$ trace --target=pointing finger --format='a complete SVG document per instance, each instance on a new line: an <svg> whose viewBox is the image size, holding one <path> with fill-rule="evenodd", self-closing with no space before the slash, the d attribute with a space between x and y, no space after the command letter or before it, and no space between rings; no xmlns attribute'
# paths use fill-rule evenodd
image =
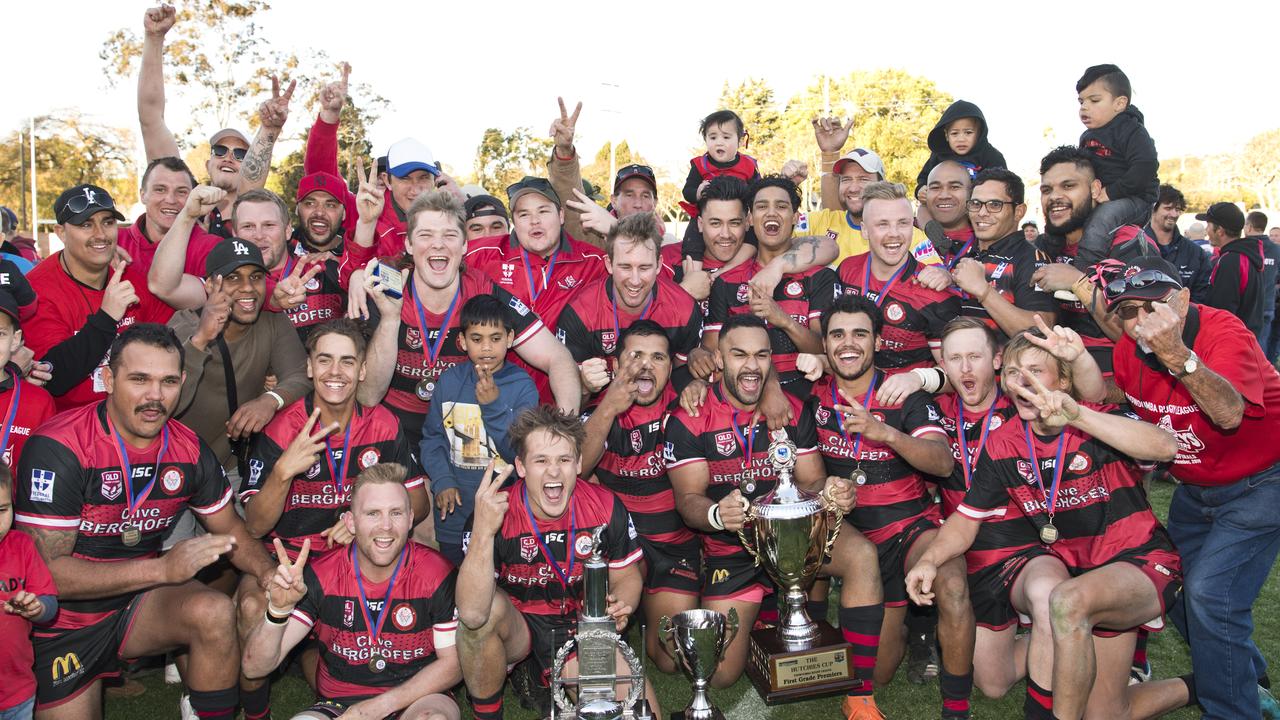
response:
<svg viewBox="0 0 1280 720"><path fill-rule="evenodd" d="M348 79L351 71L351 67L350 63L344 61L342 64L342 72L341 83L344 89L348 86Z"/></svg>

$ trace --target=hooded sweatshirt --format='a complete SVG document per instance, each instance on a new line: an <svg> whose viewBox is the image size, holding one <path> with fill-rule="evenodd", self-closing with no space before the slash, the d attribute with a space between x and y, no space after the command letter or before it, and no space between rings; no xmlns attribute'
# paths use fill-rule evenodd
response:
<svg viewBox="0 0 1280 720"><path fill-rule="evenodd" d="M1159 163L1154 142L1145 129L1143 115L1134 105L1129 105L1124 111L1100 128L1086 130L1080 137L1080 147L1094 156L1094 164L1097 177L1102 183L1110 199L1132 197L1154 204L1157 196L1159 182L1157 177Z"/></svg>
<svg viewBox="0 0 1280 720"><path fill-rule="evenodd" d="M928 146L932 153L917 177L917 187L926 185L929 172L944 160L953 160L970 167L972 175L989 167L1008 167L1005 158L988 140L988 127L983 114L976 104L963 100L958 100L949 106L928 136ZM946 136L947 126L960 118L974 118L979 122L978 134L973 146L967 154L961 155L957 154L950 148Z"/></svg>
<svg viewBox="0 0 1280 720"><path fill-rule="evenodd" d="M1210 275L1210 290L1205 304L1233 313L1257 336L1263 329L1263 256L1261 244L1258 238L1245 237L1231 241L1221 248L1215 265Z"/></svg>

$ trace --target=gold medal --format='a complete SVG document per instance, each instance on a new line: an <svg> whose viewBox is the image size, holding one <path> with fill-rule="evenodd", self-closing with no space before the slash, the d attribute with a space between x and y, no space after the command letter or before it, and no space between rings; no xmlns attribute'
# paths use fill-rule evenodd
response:
<svg viewBox="0 0 1280 720"><path fill-rule="evenodd" d="M434 393L435 387L435 383L432 381L424 379L417 384L416 389L416 394L419 399L425 402L430 401Z"/></svg>
<svg viewBox="0 0 1280 720"><path fill-rule="evenodd" d="M1056 542L1059 538L1059 532L1052 522L1047 522L1040 530L1040 540L1046 545L1050 545Z"/></svg>
<svg viewBox="0 0 1280 720"><path fill-rule="evenodd" d="M142 533L139 526L131 523L125 523L122 529L121 535L121 539L124 545L128 547L133 547L139 544L142 538Z"/></svg>
<svg viewBox="0 0 1280 720"><path fill-rule="evenodd" d="M375 651L371 653L371 656L368 665L368 669L375 674L385 671L387 667L387 661L382 655Z"/></svg>
<svg viewBox="0 0 1280 720"><path fill-rule="evenodd" d="M867 481L868 477L865 471L858 467L850 474L849 479L854 483L859 486L865 485Z"/></svg>

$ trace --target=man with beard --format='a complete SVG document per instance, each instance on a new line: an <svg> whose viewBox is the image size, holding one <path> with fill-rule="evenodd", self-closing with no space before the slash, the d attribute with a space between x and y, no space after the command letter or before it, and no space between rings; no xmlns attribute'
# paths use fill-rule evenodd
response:
<svg viewBox="0 0 1280 720"><path fill-rule="evenodd" d="M600 538L599 554L608 562L609 597L606 612L623 631L640 599L643 583L638 564L643 555L633 526L621 501L606 489L580 480L584 429L578 419L547 405L523 412L508 432L516 457L514 468L521 478L506 489L502 489L512 467L496 472L491 464L477 492L472 527L463 540L466 557L459 570L456 598L460 623L458 641L463 674L476 720L502 719L503 687L509 666L528 655L537 669L539 684L547 685L554 656L577 626L585 584L584 562L592 553L592 536ZM661 714L651 682L645 688L655 715ZM571 657L565 664L566 677L577 677L577 660ZM619 667L627 667L619 653ZM619 698L626 686L618 686Z"/></svg>
<svg viewBox="0 0 1280 720"><path fill-rule="evenodd" d="M700 340L702 317L693 298L676 284L660 275L660 238L649 214L634 214L619 221L608 233L605 240L606 266L610 275L585 286L573 298L561 314L557 327L557 337L564 343L579 366L584 392L596 393L608 383L617 366L609 361L617 349L623 331L638 320L651 320L665 329L674 363L683 365ZM705 379L715 369L708 355L704 354L705 361L697 376Z"/></svg>
<svg viewBox="0 0 1280 720"><path fill-rule="evenodd" d="M288 117L288 105L296 85L296 80L281 94L278 81L272 76L272 98L261 105L259 112L260 128L251 145L245 135L232 128L224 128L214 133L209 140L211 154L206 164L210 184L223 190L226 194L204 219L207 231L224 238L232 236L231 228L222 220L241 192L264 187L269 172L273 148ZM181 158L181 153L175 137L164 120L165 98L163 64L165 35L174 24L177 15L173 6L164 5L146 10L144 17L144 38L137 95L138 114L146 157L149 162L158 158ZM149 235L150 242L156 243L165 233Z"/></svg>
<svg viewBox="0 0 1280 720"><path fill-rule="evenodd" d="M981 318L1008 337L1033 325L1033 316L1038 313L1050 324L1056 318L1057 304L1051 295L1033 286L1032 275L1044 261L1043 256L1026 242L1017 226L1025 212L1023 182L1017 175L1003 168L982 170L975 178L967 207L977 242L957 261L949 272L941 267L923 267L917 277L921 284L941 291L955 284L962 293L962 315Z"/></svg>
<svg viewBox="0 0 1280 720"><path fill-rule="evenodd" d="M655 320L638 319L622 332L616 355L618 362L617 375L586 423L582 473L615 493L626 508L639 535L638 541L644 552L644 595L642 603L647 625L645 644L648 655L663 672L676 672L675 661L663 648L658 632L660 618L698 607L701 555L699 539L684 524L677 511L663 453L665 443L663 421L677 398L669 383L673 362L667 333Z"/></svg>
<svg viewBox="0 0 1280 720"><path fill-rule="evenodd" d="M812 414L801 412L799 399L789 398L798 421L770 435L761 415L761 400L767 379L773 374L771 341L763 320L752 314L738 314L725 321L718 336L716 362L723 375L695 417L682 408L674 411L667 420L664 455L678 510L686 525L701 536L704 559L701 587L701 606L725 614L736 610L743 627L752 628L770 584L765 572L742 545L737 533L745 524L747 506L776 487L776 479L768 461L770 440L784 437L796 446L795 483L804 490L823 493L845 513L853 507L856 489L848 479L825 476ZM844 702L846 716L855 720L883 719L873 700L873 673L884 609L875 547L851 526L845 524L820 575L845 578L840 595L839 625L845 639L853 645L854 677L861 682ZM710 683L719 688L731 686L740 676L747 660L749 633L740 633L729 645Z"/></svg>
<svg viewBox="0 0 1280 720"><path fill-rule="evenodd" d="M1188 206L1182 191L1169 184L1162 184L1159 188L1151 219L1144 229L1145 233L1156 241L1162 257L1177 268L1182 285L1190 289L1192 302L1203 303L1209 291L1209 280L1213 258L1179 231L1177 221Z"/></svg>
<svg viewBox="0 0 1280 720"><path fill-rule="evenodd" d="M889 683L905 653L907 600L903 583L905 572L937 533L941 516L924 482L923 475L949 475L954 464L937 407L929 395L919 390L901 401L885 405L873 397L883 374L874 365L884 323L874 301L862 295L845 295L824 311L821 320L825 357L832 374L816 383L801 417L813 419L826 476L846 479L856 487L858 503L845 519L877 548L885 608L874 678L877 685ZM943 718L968 718L972 676L974 618L969 602L964 564L958 558L939 571L940 596L937 631L942 651L940 680ZM874 184L863 192L875 194Z"/></svg>
<svg viewBox="0 0 1280 720"><path fill-rule="evenodd" d="M17 525L33 537L59 588L60 613L51 626L38 630L34 638L38 716L47 720L102 718L101 678L119 675L118 661L185 649L190 657L186 680L197 717L227 719L236 713L239 642L227 629L235 622L232 600L193 579L197 572L224 556L266 585L273 566L262 546L251 537L232 507L233 497L214 454L191 429L172 419L182 385L183 348L172 332L163 326L144 322L125 330L114 340L103 377L108 399L62 414L40 428L25 447L17 478L22 490L15 493ZM161 556L162 537L189 507L210 534L180 542Z"/></svg>
<svg viewBox="0 0 1280 720"><path fill-rule="evenodd" d="M322 652L316 680L317 703L294 716L294 720L330 720L341 717L396 718L403 720L457 720L461 714L449 690L462 679L454 639L457 625L454 601L457 572L438 552L409 538L416 517L405 489L405 467L384 461L361 472L351 491L352 512L344 514L342 523L352 547L329 553L307 566L309 539L293 562L288 558L278 538L279 564L269 586L265 614L258 613L255 627L244 642L244 669L247 676L265 678L288 657L290 651L314 632Z"/></svg>
<svg viewBox="0 0 1280 720"><path fill-rule="evenodd" d="M55 230L65 247L42 261L25 276L42 302L38 312L25 325L24 339L36 358L52 364L56 374L46 386L60 411L105 399L106 386L101 375L108 362L107 353L118 332L134 323L168 321L174 310L147 290L145 276L133 269L117 253L118 222L124 219L107 190L87 183L65 190L54 202Z"/></svg>
<svg viewBox="0 0 1280 720"><path fill-rule="evenodd" d="M117 244L128 253L136 267L144 274L148 272L159 244L183 209L187 198L197 183L185 162L175 157L163 157L150 161L142 177L140 197L145 209L144 214L138 217L131 226L120 229ZM208 253L222 238L206 231L198 225L192 224L185 259L185 270L196 275L201 274Z"/></svg>
<svg viewBox="0 0 1280 720"><path fill-rule="evenodd" d="M847 257L867 252L867 243L862 233L862 190L869 183L886 180L885 164L876 153L869 149L857 148L839 157L852 129L852 120L844 122L837 118L814 118L812 122L817 143L821 152L822 174L821 181L822 209L807 214L808 231L814 235L831 237L838 244L839 252L833 263L837 265ZM915 229L912 236L911 249L916 259L926 264L940 264L941 259L923 232Z"/></svg>

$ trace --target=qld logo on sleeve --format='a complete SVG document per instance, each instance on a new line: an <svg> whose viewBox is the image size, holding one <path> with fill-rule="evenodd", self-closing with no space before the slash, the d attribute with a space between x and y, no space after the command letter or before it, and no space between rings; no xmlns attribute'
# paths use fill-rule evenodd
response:
<svg viewBox="0 0 1280 720"><path fill-rule="evenodd" d="M109 501L113 501L120 497L123 491L122 473L119 471L104 471L101 477L101 493L104 499Z"/></svg>

